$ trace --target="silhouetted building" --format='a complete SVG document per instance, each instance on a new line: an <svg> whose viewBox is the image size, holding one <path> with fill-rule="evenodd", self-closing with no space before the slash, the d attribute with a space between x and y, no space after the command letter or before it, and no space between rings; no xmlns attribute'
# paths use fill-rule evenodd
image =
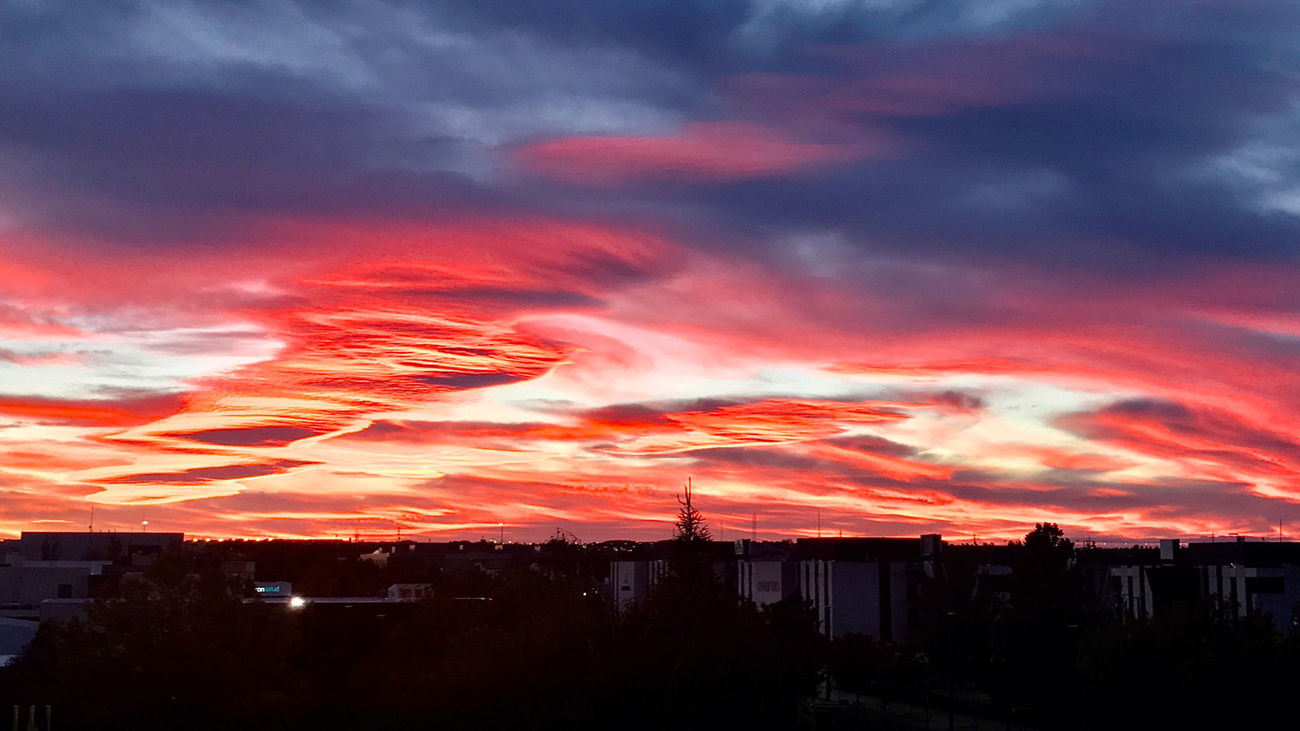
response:
<svg viewBox="0 0 1300 731"><path fill-rule="evenodd" d="M433 595L432 585L427 583L400 583L389 586L385 596L391 601L398 601L407 602L420 601Z"/></svg>
<svg viewBox="0 0 1300 731"><path fill-rule="evenodd" d="M662 561L629 559L610 562L611 601L619 612L626 611L642 600L651 587L662 578L662 572L667 568Z"/></svg>
<svg viewBox="0 0 1300 731"><path fill-rule="evenodd" d="M622 546L609 563L609 572L606 582L607 597L620 611L624 611L643 599L645 595L668 574L677 547L675 541L665 540L652 543L644 543ZM721 541L710 541L705 548L709 558L714 579L728 586L736 586L737 576L737 554L739 542Z"/></svg>
<svg viewBox="0 0 1300 731"><path fill-rule="evenodd" d="M761 607L800 596L799 567L793 559L794 545L788 542L759 542L744 539L736 541L736 587L739 594Z"/></svg>
<svg viewBox="0 0 1300 731"><path fill-rule="evenodd" d="M916 538L846 538L802 539L796 542L754 542L747 539L710 543L714 578L736 588L738 594L761 607L796 597L812 603L821 631L830 638L859 632L880 640L904 640L914 631L921 613L926 581L934 577L933 563L943 544L937 533ZM622 612L640 601L669 571L673 541L628 546L610 562L608 585L610 600Z"/></svg>
<svg viewBox="0 0 1300 731"><path fill-rule="evenodd" d="M823 635L834 638L850 633L860 633L881 641L900 641L906 639L917 625L923 601L923 584L933 573L933 563L942 545L939 535L926 535L919 538L852 538L800 539L795 546L801 596L812 603Z"/></svg>
<svg viewBox="0 0 1300 731"><path fill-rule="evenodd" d="M1152 619L1176 603L1208 602L1230 616L1270 616L1277 629L1290 632L1296 626L1300 604L1300 543L1235 540L1183 545L1176 539L1162 539L1158 548L1093 549L1081 554L1090 564L1105 566L1111 579L1110 588L1118 615L1133 620Z"/></svg>
<svg viewBox="0 0 1300 731"><path fill-rule="evenodd" d="M183 542L183 533L94 533L72 532L23 532L18 540L5 542L6 553L0 554L0 616L23 619L47 618L66 614L71 606L80 612L80 605L129 574L139 572L152 563L163 550ZM42 602L61 600L60 611L42 611Z"/></svg>
<svg viewBox="0 0 1300 731"><path fill-rule="evenodd" d="M1300 543L1249 541L1238 539L1232 542L1190 543L1183 552L1185 556L1183 563L1191 569L1190 573L1202 596L1209 598L1225 610L1241 617L1269 615L1280 630L1291 631L1297 624L1297 607L1300 603Z"/></svg>
<svg viewBox="0 0 1300 731"><path fill-rule="evenodd" d="M183 533L105 532L25 532L19 538L19 552L27 561L48 561L69 560L73 561L104 560L115 562L146 556L156 556L167 548L183 543L184 537Z"/></svg>

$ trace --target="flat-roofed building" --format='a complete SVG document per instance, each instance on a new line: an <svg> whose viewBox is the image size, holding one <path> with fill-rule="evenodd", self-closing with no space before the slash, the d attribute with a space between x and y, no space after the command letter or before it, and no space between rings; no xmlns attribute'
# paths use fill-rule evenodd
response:
<svg viewBox="0 0 1300 731"><path fill-rule="evenodd" d="M919 538L850 538L802 539L795 545L795 557L798 562L800 596L811 602L823 634L832 639L856 632L881 641L901 641L908 638L919 622L925 580L933 575L932 563L942 544L939 535L926 535Z"/></svg>

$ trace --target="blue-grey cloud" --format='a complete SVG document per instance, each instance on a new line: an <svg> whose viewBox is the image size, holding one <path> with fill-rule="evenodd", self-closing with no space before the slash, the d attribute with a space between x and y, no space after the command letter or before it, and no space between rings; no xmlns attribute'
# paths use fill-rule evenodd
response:
<svg viewBox="0 0 1300 731"><path fill-rule="evenodd" d="M235 234L245 217L264 214L386 215L434 219L469 210L650 220L703 244L780 257L791 235L832 233L853 250L966 261L987 259L1146 272L1183 260L1293 259L1300 229L1300 157L1290 139L1297 126L1294 39L1300 12L1272 3L1149 3L1139 12L1120 2L834 2L812 5L765 0L623 4L574 0L544 5L450 0L444 3L139 3L0 5L0 61L12 71L0 83L0 189L20 204L6 215L38 227L72 228L106 240L211 241ZM661 181L596 192L523 177L502 162L513 146L557 136L671 133L684 122L743 118L798 139L849 144L865 135L886 135L897 147L893 155L748 181Z"/></svg>

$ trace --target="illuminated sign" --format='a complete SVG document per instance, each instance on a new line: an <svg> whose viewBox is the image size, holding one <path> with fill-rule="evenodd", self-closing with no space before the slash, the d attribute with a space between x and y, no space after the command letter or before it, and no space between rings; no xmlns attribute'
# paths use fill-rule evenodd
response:
<svg viewBox="0 0 1300 731"><path fill-rule="evenodd" d="M259 595L264 596L286 596L292 593L291 582L256 582L254 585L255 592Z"/></svg>

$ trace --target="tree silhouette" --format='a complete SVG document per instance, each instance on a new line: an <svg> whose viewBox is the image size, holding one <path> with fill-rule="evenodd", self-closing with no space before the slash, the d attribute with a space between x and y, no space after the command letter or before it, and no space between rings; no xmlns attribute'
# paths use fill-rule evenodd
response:
<svg viewBox="0 0 1300 731"><path fill-rule="evenodd" d="M1020 541L1011 544L1019 549L1013 565L1011 607L999 650L1000 664L993 672L998 691L993 694L1042 722L1055 721L1055 715L1068 704L1068 696L1077 678L1076 662L1078 637L1081 627L1082 582L1080 569L1074 563L1074 546L1056 523L1039 523Z"/></svg>
<svg viewBox="0 0 1300 731"><path fill-rule="evenodd" d="M220 570L220 562L190 543L167 551L139 577L124 583L119 595L90 602L84 618L43 623L25 655L0 673L0 701L50 703L67 728L178 730L243 728L250 719L269 717L293 706L299 686L290 667L297 643L297 619L282 606L243 601Z"/></svg>
<svg viewBox="0 0 1300 731"><path fill-rule="evenodd" d="M683 493L677 499L680 505L673 536L675 540L690 544L707 542L712 538L704 516L692 505L692 486L689 477Z"/></svg>
<svg viewBox="0 0 1300 731"><path fill-rule="evenodd" d="M1064 536L1062 529L1055 523L1038 523L1025 537L1019 563L1015 568L1015 603L1020 618L1037 619L1055 619L1064 625L1066 615L1076 612L1079 602L1077 572L1072 571L1074 552L1073 542Z"/></svg>

